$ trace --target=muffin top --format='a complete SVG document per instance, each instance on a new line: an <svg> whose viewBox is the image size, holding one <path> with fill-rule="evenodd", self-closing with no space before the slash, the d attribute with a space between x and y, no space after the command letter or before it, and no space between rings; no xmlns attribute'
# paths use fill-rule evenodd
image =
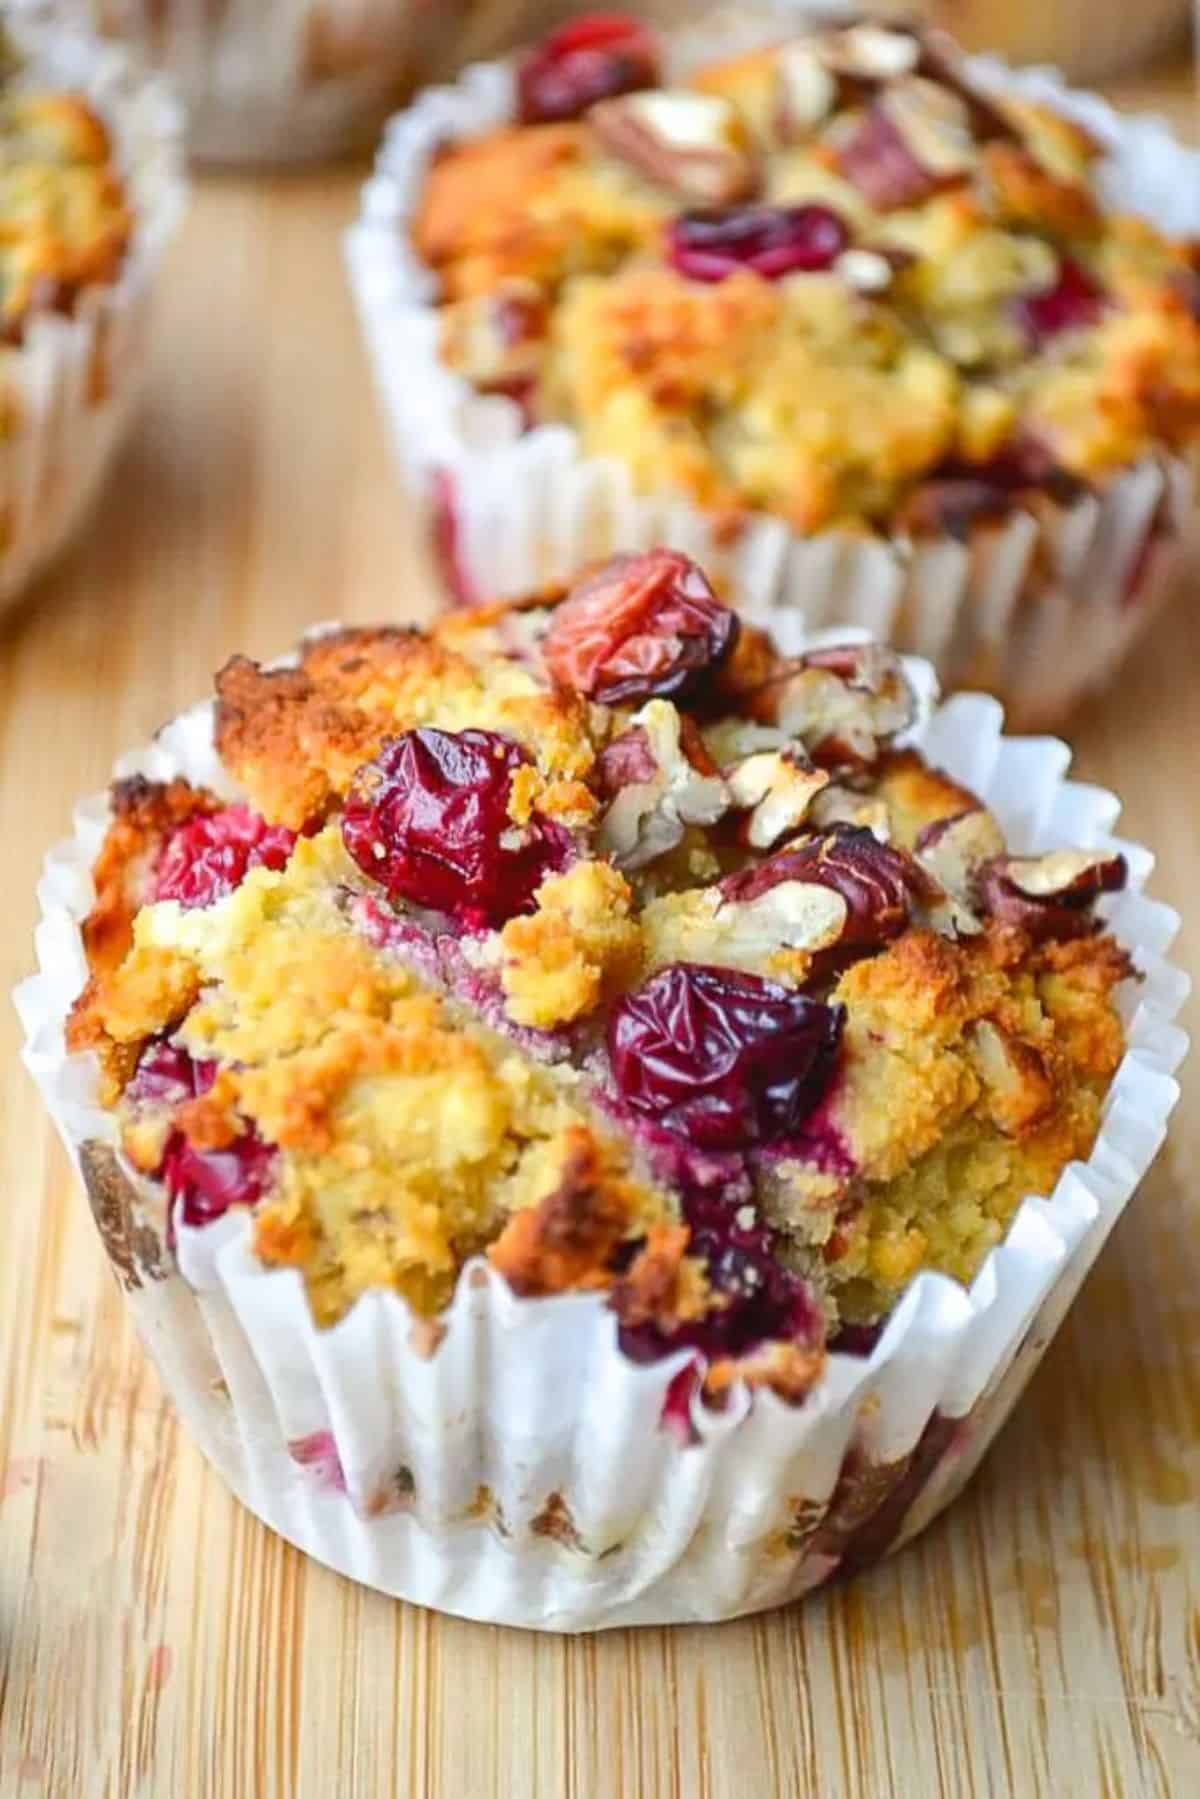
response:
<svg viewBox="0 0 1200 1799"><path fill-rule="evenodd" d="M412 225L414 248L438 276L442 357L478 389L516 398L528 422L567 421L587 452L621 459L642 491L672 488L718 514L767 509L803 532L833 525L917 533L955 530L1042 499L1061 501L1149 452L1190 450L1200 430L1200 247L1168 240L1146 222L1105 210L1096 175L1104 147L1084 129L1041 104L981 93L951 43L911 27L859 24L807 33L695 71L680 86L664 86L660 50L644 28L608 15L564 26L517 70L517 123L447 148L434 159Z"/></svg>
<svg viewBox="0 0 1200 1799"><path fill-rule="evenodd" d="M594 568L570 592L449 618L432 630L341 630L307 639L288 667L234 659L218 675L214 739L227 779L223 793L138 777L117 782L84 937L92 976L69 1022L70 1047L96 1052L125 1153L175 1230L202 1228L232 1208L248 1208L257 1257L301 1271L317 1321L331 1325L368 1289L391 1288L429 1317L446 1306L465 1260L481 1253L526 1297L596 1288L608 1292L626 1353L643 1360L689 1346L705 1358L710 1394L741 1377L799 1398L818 1374L828 1344L878 1324L922 1267L969 1280L1026 1193L1048 1193L1068 1160L1089 1153L1124 1040L1112 994L1131 966L1092 908L1126 876L1120 857L1063 848L1034 858L1010 854L996 820L969 791L903 744L915 703L900 661L871 641L786 656L717 601L700 568L677 552L659 549Z"/></svg>
<svg viewBox="0 0 1200 1799"><path fill-rule="evenodd" d="M32 86L0 34L0 345L20 346L31 316L40 312L72 313L83 288L115 281L130 240L133 222L106 125L79 94L40 91Z"/></svg>

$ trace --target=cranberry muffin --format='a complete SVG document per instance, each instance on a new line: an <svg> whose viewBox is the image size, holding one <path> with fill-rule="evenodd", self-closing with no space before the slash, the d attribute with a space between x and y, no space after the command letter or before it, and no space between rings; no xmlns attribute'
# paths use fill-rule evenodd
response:
<svg viewBox="0 0 1200 1799"><path fill-rule="evenodd" d="M682 84L666 86L658 50L640 27L607 45L607 79L590 76L602 52L563 51L582 30L576 23L529 57L518 72L519 120L435 159L413 224L414 247L440 279L442 356L477 387L518 393L532 420L570 422L587 452L621 458L643 491L670 484L715 511L769 510L803 533L835 525L941 530L1105 478L1153 450L1190 450L1200 433L1200 249L1105 208L1092 172L1103 146L1083 128L1042 105L983 94L945 40L907 28L859 24L803 36L696 70Z"/></svg>
<svg viewBox="0 0 1200 1799"><path fill-rule="evenodd" d="M777 15L758 48L702 60L703 26L682 45L607 14L569 24L507 71L494 68L417 103L387 138L350 250L361 307L404 462L428 480L438 550L453 593L470 604L568 576L582 558L622 547L652 518L644 543L687 532L715 578L739 589L756 620L780 604L814 625L850 618L933 660L944 683L991 686L1021 726L1054 724L1116 665L1182 564L1200 434L1200 250L1197 158L1085 96L1062 95L1062 110L1032 96L1028 79L994 88L939 33L860 23L788 34Z"/></svg>
<svg viewBox="0 0 1200 1799"><path fill-rule="evenodd" d="M166 1240L244 1207L260 1264L299 1270L318 1326L336 1325L373 1288L400 1293L419 1317L437 1320L469 1259L484 1256L521 1297L594 1289L608 1296L626 1356L642 1362L688 1348L714 1402L738 1379L801 1401L833 1346L866 1343L922 1268L969 1281L1027 1193L1050 1193L1067 1162L1089 1154L1126 1040L1113 995L1132 965L1094 910L1126 877L1120 856L1067 849L1032 857L1011 854L993 814L904 743L915 705L902 663L875 642L853 642L788 658L716 599L701 569L678 552L658 550L597 566L570 590L449 618L432 630L340 630L306 639L293 665L269 668L235 657L216 678L215 744L238 802L180 780L117 782L83 938L92 976L71 1012L68 1047L96 1052L125 1160L145 1178Z"/></svg>
<svg viewBox="0 0 1200 1799"><path fill-rule="evenodd" d="M182 209L177 116L173 102L114 53L67 28L57 12L35 6L10 9L0 30L0 441L6 462L0 502L0 608L60 550L87 511L132 412L145 363L146 315L159 259Z"/></svg>

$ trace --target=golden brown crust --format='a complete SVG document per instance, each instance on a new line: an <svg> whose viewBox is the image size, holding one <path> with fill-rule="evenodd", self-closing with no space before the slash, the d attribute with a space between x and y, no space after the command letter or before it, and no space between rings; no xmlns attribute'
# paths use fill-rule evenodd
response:
<svg viewBox="0 0 1200 1799"><path fill-rule="evenodd" d="M526 1297L610 1285L612 1256L636 1216L629 1184L614 1178L592 1135L580 1126L565 1132L556 1147L552 1186L534 1202L514 1214L487 1255L517 1293Z"/></svg>
<svg viewBox="0 0 1200 1799"><path fill-rule="evenodd" d="M179 778L164 785L136 775L114 783L110 791L111 822L93 869L95 902L81 929L89 966L97 975L111 971L122 961L132 942L132 917L146 900L149 871L169 830L198 814L213 811L219 803L214 796Z"/></svg>

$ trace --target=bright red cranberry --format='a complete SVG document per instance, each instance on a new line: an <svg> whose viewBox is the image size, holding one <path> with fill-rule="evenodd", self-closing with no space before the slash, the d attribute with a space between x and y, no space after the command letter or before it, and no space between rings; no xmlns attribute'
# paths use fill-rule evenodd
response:
<svg viewBox="0 0 1200 1799"><path fill-rule="evenodd" d="M296 841L296 834L282 826L272 826L244 804L236 804L213 813L197 815L174 829L168 836L159 855L154 874L154 900L177 900L183 908L206 907L237 889L251 868L262 866L278 871L285 867Z"/></svg>
<svg viewBox="0 0 1200 1799"><path fill-rule="evenodd" d="M704 574L694 562L678 552L656 548L643 554L616 556L588 576L557 609L542 647L548 669L560 684L588 698L610 705L638 703L652 697L696 697L732 651L739 627L735 613L718 602Z"/></svg>
<svg viewBox="0 0 1200 1799"><path fill-rule="evenodd" d="M615 1007L608 1025L608 1050L616 1086L629 1107L706 1150L740 1150L794 1135L819 1102L833 1073L844 1022L844 1011L741 971L691 964L674 964L662 969Z"/></svg>
<svg viewBox="0 0 1200 1799"><path fill-rule="evenodd" d="M920 871L908 855L879 841L868 829L837 824L726 878L720 887L724 897L735 902L750 902L784 881L821 885L839 894L846 904L847 916L838 949L876 949L897 938L908 926L912 902L924 885Z"/></svg>
<svg viewBox="0 0 1200 1799"><path fill-rule="evenodd" d="M685 213L675 220L668 231L668 258L679 273L698 281L717 282L742 268L772 280L792 273L827 270L850 243L849 230L836 212L818 203L789 206L749 206Z"/></svg>
<svg viewBox="0 0 1200 1799"><path fill-rule="evenodd" d="M362 870L387 888L388 897L449 914L471 928L497 924L532 907L534 892L546 876L564 866L571 842L564 828L535 814L523 831L513 824L508 808L513 773L531 760L519 745L498 733L470 730L454 734L423 727L392 739L360 774L346 805L342 826L346 848Z"/></svg>
<svg viewBox="0 0 1200 1799"><path fill-rule="evenodd" d="M1015 304L1017 319L1033 347L1039 347L1063 331L1084 329L1097 323L1109 303L1104 290L1080 264L1065 257L1060 264L1057 280L1048 288L1025 296Z"/></svg>
<svg viewBox="0 0 1200 1799"><path fill-rule="evenodd" d="M600 100L658 85L660 66L658 41L643 25L621 13L592 13L574 19L546 37L522 62L517 73L518 116L523 124L574 120Z"/></svg>

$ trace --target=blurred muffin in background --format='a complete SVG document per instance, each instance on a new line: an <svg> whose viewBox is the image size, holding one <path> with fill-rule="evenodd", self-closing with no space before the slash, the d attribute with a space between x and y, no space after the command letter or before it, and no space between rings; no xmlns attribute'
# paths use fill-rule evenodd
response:
<svg viewBox="0 0 1200 1799"><path fill-rule="evenodd" d="M170 75L188 110L190 150L197 159L214 162L290 163L337 155L370 144L399 94L480 50L505 44L533 10L526 0L251 0L75 0L104 35L129 43Z"/></svg>
<svg viewBox="0 0 1200 1799"><path fill-rule="evenodd" d="M0 31L0 607L13 598L65 543L96 493L136 401L145 364L146 316L160 255L182 208L177 109L158 84L134 79L125 61L90 37L56 23L49 9L21 8Z"/></svg>
<svg viewBox="0 0 1200 1799"><path fill-rule="evenodd" d="M926 18L952 32L972 51L999 53L1015 62L1052 63L1073 79L1098 80L1122 74L1184 39L1190 11L1188 0L1146 0L1134 7L1117 0L970 0L921 0L903 5L886 3L860 9L881 16Z"/></svg>

